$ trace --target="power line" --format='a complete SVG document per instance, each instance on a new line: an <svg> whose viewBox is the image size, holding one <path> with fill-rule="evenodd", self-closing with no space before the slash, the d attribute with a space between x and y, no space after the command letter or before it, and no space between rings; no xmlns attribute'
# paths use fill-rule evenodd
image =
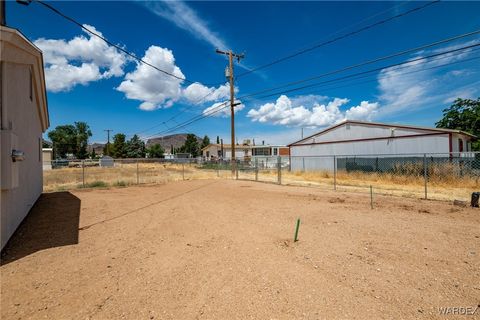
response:
<svg viewBox="0 0 480 320"><path fill-rule="evenodd" d="M435 42L419 46L377 58L348 66L304 79L299 80L283 84L283 85L273 87L254 92L250 94L245 95L240 98L244 99L264 93L279 89L299 84L346 71L368 65L385 60L426 49L443 44L468 37L473 35L480 34L480 30L474 30L476 31L469 32L445 39L440 40ZM179 112L173 117L166 121L169 121L174 118L183 113L184 112ZM155 126L157 127L165 123L165 121ZM151 137L159 133L148 136L147 138ZM166 129L170 131L170 128ZM152 129L151 127L148 131Z"/></svg>
<svg viewBox="0 0 480 320"><path fill-rule="evenodd" d="M425 71L434 69L443 68L443 67L466 62L480 59L480 56L476 56L471 58L459 60L457 61L443 64L427 68L405 72L394 75L388 75L381 76L365 81L350 83L345 85L332 87L328 88L323 88L321 92L328 91L347 87L354 86L364 84L377 81L384 78L402 76L406 75ZM366 75L353 79L355 80L372 76L373 75ZM315 90L304 92L306 93L313 92L317 90L316 88ZM344 81L343 79L338 82ZM441 58L446 58L445 56ZM406 68L401 68L404 69Z"/></svg>
<svg viewBox="0 0 480 320"><path fill-rule="evenodd" d="M101 35L86 27L82 24L71 17L63 13L51 5L40 0L32 0L26 2L24 1L20 3L28 5L30 1L36 2L44 6L62 17L78 26L92 35L104 41L104 42L122 52L135 60L152 68L164 74L177 79L191 84L199 81L190 80L184 77L181 77L160 68L150 63L139 57L133 53L128 51L120 46L110 41ZM215 86L220 83L205 83L205 85Z"/></svg>
<svg viewBox="0 0 480 320"><path fill-rule="evenodd" d="M321 84L332 82L337 80L349 78L353 76L356 76L374 72L389 68L396 67L402 65L408 64L419 61L425 60L430 58L452 53L473 48L480 46L480 42L472 45L450 50L444 52L438 53L423 57L413 59L398 63L393 64L386 66L380 67L373 69L356 73L331 80L328 80L300 87L282 91L279 94L278 92L266 95L259 97L262 98L269 97L274 95L287 93L304 89L317 86Z"/></svg>
<svg viewBox="0 0 480 320"><path fill-rule="evenodd" d="M345 67L314 76L299 80L283 84L283 85L273 87L252 93L252 95L256 95L267 92L291 86L299 84L339 73L353 69L372 64L385 60L426 49L443 44L457 40L474 35L480 34L480 30L476 30L468 33L466 33L449 38L438 41L424 45L402 51L384 56Z"/></svg>
<svg viewBox="0 0 480 320"><path fill-rule="evenodd" d="M309 47L275 60L271 62L251 69L245 72L238 75L237 78L241 77L256 71L263 69L306 53L312 51L316 49L335 42L378 26L407 15L421 10L441 1L439 0L435 0L409 10L379 21L356 30L337 37L327 41L322 42L313 46Z"/></svg>
<svg viewBox="0 0 480 320"><path fill-rule="evenodd" d="M197 105L202 104L200 103L206 102L206 99L213 94L216 90L217 89L213 89L207 94L202 97L195 102L192 103L188 106L182 111L180 111L168 119L151 127L141 131L135 132L137 133L127 135L127 136L131 136L135 134L139 135L141 133L147 132L153 129L163 125L169 129L167 123L173 120L176 124L177 123L174 119L181 115L185 113L185 111L190 109Z"/></svg>
<svg viewBox="0 0 480 320"><path fill-rule="evenodd" d="M442 55L450 54L456 52L480 46L480 43L460 48L446 51L428 56L420 58L408 60L404 62L392 64L384 67L358 73L314 84L297 88L282 92L278 92L260 97L263 98L275 95L283 94L289 92L296 91L315 86L331 82L345 80L348 78L354 77L365 74L370 73L384 69L410 64L414 62L430 59L434 57L438 57ZM181 128L183 128L193 123L203 119L209 117L222 111L229 106L227 103L223 103L215 109L203 114L194 117L182 123L177 126L165 131L158 133L154 135L159 135L170 132L173 132ZM250 94L237 98L242 99L248 98L254 96L254 94ZM444 66L450 65L458 62L453 62L442 65ZM473 60L480 57L470 59L466 59L462 62ZM423 70L417 70L414 72L418 72L428 70L427 68ZM404 74L399 74L396 76L403 75ZM435 68L434 66L429 69Z"/></svg>
<svg viewBox="0 0 480 320"><path fill-rule="evenodd" d="M243 99L258 95L275 90L299 84L320 78L332 75L378 62L426 49L443 44L468 37L474 35L479 34L480 30L476 30L471 32L466 33L431 43L391 54L345 67L308 78L299 80L274 87L262 90L245 95L237 99ZM147 137L148 138L157 135L176 130L178 126L175 126L159 133L153 134ZM314 86L319 84L316 84L292 90L295 91ZM377 68L374 70L377 71L385 67ZM193 120L197 117L202 117L202 114L196 116ZM185 127L183 124L183 122L180 127ZM352 77L351 75L345 78ZM274 95L279 93L275 93Z"/></svg>

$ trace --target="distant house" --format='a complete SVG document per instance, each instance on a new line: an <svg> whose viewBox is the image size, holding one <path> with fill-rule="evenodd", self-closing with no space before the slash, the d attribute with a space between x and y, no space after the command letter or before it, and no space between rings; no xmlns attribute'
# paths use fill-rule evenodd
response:
<svg viewBox="0 0 480 320"><path fill-rule="evenodd" d="M232 149L230 144L210 144L201 150L202 151L202 155L204 159L212 160L223 159L231 159L232 155ZM248 145L235 145L235 158L243 160L250 159L252 155L252 146Z"/></svg>
<svg viewBox="0 0 480 320"><path fill-rule="evenodd" d="M277 157L280 156L286 160L287 162L289 154L289 147L282 145L248 145L244 144L235 146L235 157L239 160L248 161L252 161L256 159L262 164L269 163L277 163ZM231 159L231 144L210 144L202 149L202 154L203 158L208 160L227 159Z"/></svg>
<svg viewBox="0 0 480 320"><path fill-rule="evenodd" d="M464 152L471 151L471 143L476 137L463 131L437 128L428 128L415 126L355 121L347 120L326 129L310 136L290 144L291 166L292 170L325 169L333 169L334 163L330 156L371 156L393 155L402 156L424 154L429 154L433 157L469 156Z"/></svg>
<svg viewBox="0 0 480 320"><path fill-rule="evenodd" d="M1 78L0 92L1 102L1 134L1 218L0 223L1 245L2 249L34 204L42 192L43 184L42 167L42 134L49 126L49 121L43 64L42 52L17 30L6 26L0 26Z"/></svg>
<svg viewBox="0 0 480 320"><path fill-rule="evenodd" d="M278 162L278 158L279 156L283 165L288 165L289 162L290 148L284 145L257 145L252 147L252 160L257 163L258 167L276 167Z"/></svg>
<svg viewBox="0 0 480 320"><path fill-rule="evenodd" d="M288 146L282 145L259 145L255 146L252 146L252 156L255 157L276 156L288 157L290 153L290 150Z"/></svg>

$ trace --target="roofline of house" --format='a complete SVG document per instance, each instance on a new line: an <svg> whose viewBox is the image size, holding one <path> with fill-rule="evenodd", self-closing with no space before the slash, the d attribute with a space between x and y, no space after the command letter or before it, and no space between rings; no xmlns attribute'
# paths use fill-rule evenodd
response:
<svg viewBox="0 0 480 320"><path fill-rule="evenodd" d="M459 130L448 129L442 128L434 128L414 126L407 125L391 124L386 123L370 122L354 120L345 120L341 122L309 136L299 140L287 145L288 147L296 145L301 142L322 134L332 130L345 124L356 124L376 126L400 128L422 130L447 133L456 133L461 134L472 137L472 138L477 139L475 135Z"/></svg>
<svg viewBox="0 0 480 320"><path fill-rule="evenodd" d="M33 55L37 65L40 75L40 88L39 92L41 101L43 106L39 106L42 110L40 113L40 120L42 124L42 131L45 132L49 128L50 124L48 105L48 100L46 91L46 87L43 54L42 50L39 48L30 40L18 29L7 26L2 25L0 28L0 32L4 32L8 33L13 34L26 43L32 49L38 53L38 56L36 56L31 52L28 53ZM17 45L15 46L19 49L28 52L26 48L22 48ZM2 38L1 40L7 42L11 42L6 38ZM14 45L13 41L11 44Z"/></svg>

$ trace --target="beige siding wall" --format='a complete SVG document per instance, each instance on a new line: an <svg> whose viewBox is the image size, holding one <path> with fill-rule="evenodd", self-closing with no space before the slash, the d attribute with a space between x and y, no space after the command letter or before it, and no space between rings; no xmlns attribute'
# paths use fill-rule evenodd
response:
<svg viewBox="0 0 480 320"><path fill-rule="evenodd" d="M1 247L3 248L7 241L27 214L42 192L42 158L41 147L42 129L35 97L37 93L33 91L33 96L30 100L30 65L2 62L2 133L1 161L2 171L1 210ZM3 142L13 136L15 140L15 147L25 153L25 160L13 163L10 156L11 152ZM9 186L3 183L4 172L10 172L18 183Z"/></svg>

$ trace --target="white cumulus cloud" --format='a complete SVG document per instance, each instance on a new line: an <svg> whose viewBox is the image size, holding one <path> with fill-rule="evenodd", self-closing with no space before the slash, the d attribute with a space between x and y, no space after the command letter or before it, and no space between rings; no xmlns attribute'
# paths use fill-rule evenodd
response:
<svg viewBox="0 0 480 320"><path fill-rule="evenodd" d="M183 91L183 95L186 100L191 103L196 104L200 104L211 101L215 101L228 98L230 94L230 88L228 84L221 85L217 88L213 87L207 87L200 83L196 82L186 87Z"/></svg>
<svg viewBox="0 0 480 320"><path fill-rule="evenodd" d="M207 116L216 117L230 117L231 112L230 107L230 103L229 101L225 101L223 102L219 102L215 103L211 106L203 110L203 115ZM240 101L236 99L235 103L241 103L234 107L234 112L236 113L244 109L245 108L244 104Z"/></svg>
<svg viewBox="0 0 480 320"><path fill-rule="evenodd" d="M313 105L310 107L306 107L302 104L295 104L294 101L305 101L305 99L294 98L292 99L282 94L274 103L267 103L261 106L257 109L250 109L247 116L251 118L253 122L269 123L277 125L315 127L319 127L331 125L345 119L370 120L377 111L378 107L378 103L371 103L367 101L362 101L360 105L352 107L343 112L339 108L348 103L350 99L342 98L335 98L326 104L320 104L309 99ZM320 98L325 99L325 97Z"/></svg>
<svg viewBox="0 0 480 320"><path fill-rule="evenodd" d="M127 60L126 56L115 48L107 44L101 39L86 32L88 37L81 35L75 37L69 41L63 40L39 38L33 43L40 48L43 52L45 67L45 72L47 89L52 92L67 91L78 84L85 85L90 82L114 76L120 76L124 75L123 68ZM86 25L83 26L100 35L103 35L92 26Z"/></svg>
<svg viewBox="0 0 480 320"><path fill-rule="evenodd" d="M143 101L138 108L149 111L164 107L169 107L181 97L182 92L181 85L184 81L158 71L143 63L137 63L136 69L125 75L125 79L121 83L116 89L125 94L128 99ZM180 78L185 78L179 67L175 65L175 59L171 50L155 46L150 46L145 53L143 60L163 70Z"/></svg>

